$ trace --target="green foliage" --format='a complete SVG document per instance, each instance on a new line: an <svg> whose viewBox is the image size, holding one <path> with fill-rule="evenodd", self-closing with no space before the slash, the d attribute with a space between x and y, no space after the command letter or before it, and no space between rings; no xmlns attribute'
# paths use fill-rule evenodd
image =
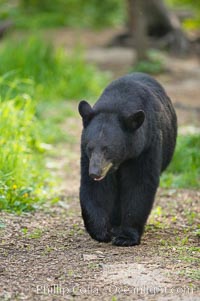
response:
<svg viewBox="0 0 200 301"><path fill-rule="evenodd" d="M191 187L194 188L199 188L200 186L200 135L190 135L188 136L179 136L177 142L176 151L173 160L171 164L167 170L163 175L161 179L161 186L164 187L187 188Z"/></svg>
<svg viewBox="0 0 200 301"><path fill-rule="evenodd" d="M104 0L100 1L96 0L87 0L89 1L81 0L53 0L55 1L47 0L24 0L18 1L10 0L12 1L0 0L0 18L5 18L13 19L18 28L35 28L50 27L61 26L84 27L95 27L99 28L112 25L119 24L123 18L124 14L124 5L123 1L117 0Z"/></svg>
<svg viewBox="0 0 200 301"><path fill-rule="evenodd" d="M35 116L35 109L32 99L26 94L22 95L19 95L13 99L8 100L0 103L0 130L1 134L0 139L0 209L13 209L19 211L32 209L34 206L34 202L39 201L38 191L40 194L40 200L45 190L44 181L46 174L42 152L43 148L40 139L39 126L39 122Z"/></svg>
<svg viewBox="0 0 200 301"><path fill-rule="evenodd" d="M182 8L188 10L188 9L195 15L191 18L187 18L186 20L184 20L183 24L186 29L193 29L200 28L200 1L198 0L166 0L167 4L177 9L178 9Z"/></svg>
<svg viewBox="0 0 200 301"><path fill-rule="evenodd" d="M192 8L197 10L200 11L200 2L197 0L166 0L166 2L172 5L180 6L188 8Z"/></svg>
<svg viewBox="0 0 200 301"><path fill-rule="evenodd" d="M84 95L85 97L98 94L101 88L105 83L106 77L93 66L86 63L83 59L79 49L72 54L67 54L61 49L54 50L53 46L35 37L32 37L28 39L26 38L19 41L7 41L0 50L0 60L5 63L0 64L0 76L6 73L6 77L9 79L2 88L1 93L2 100L6 97L6 93L9 93L9 97L17 95L18 89L27 91L28 88L28 93L36 98L49 100L61 98L74 99L80 98ZM12 86L9 91L8 86ZM27 86L29 83L29 88Z"/></svg>
<svg viewBox="0 0 200 301"><path fill-rule="evenodd" d="M60 128L59 124L68 117L74 114L67 101L62 99L69 99L87 97L94 97L99 93L106 81L106 77L92 66L85 63L78 51L71 55L65 55L64 50L59 50L55 51L52 46L47 44L36 38L24 39L19 42L7 41L0 49L0 61L4 63L0 65L0 176L0 209L13 210L20 212L26 210L30 210L35 208L48 197L52 197L51 190L53 183L49 173L45 166L45 158L44 156L51 147L50 143L57 143L60 139L64 139L64 135ZM72 139L68 134L65 139Z"/></svg>

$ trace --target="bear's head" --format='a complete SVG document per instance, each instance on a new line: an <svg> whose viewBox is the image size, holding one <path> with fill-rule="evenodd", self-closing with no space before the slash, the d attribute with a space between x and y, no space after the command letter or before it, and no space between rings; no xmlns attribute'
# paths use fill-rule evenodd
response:
<svg viewBox="0 0 200 301"><path fill-rule="evenodd" d="M134 148L131 137L133 134L137 145L137 135L134 135L144 122L145 116L144 112L141 110L127 113L121 116L115 112L97 112L85 101L81 101L79 104L79 112L82 118L84 129L82 135L82 147L89 159L89 173L90 177L97 181L103 180L109 171L110 172L116 171L119 167L121 163L134 156Z"/></svg>

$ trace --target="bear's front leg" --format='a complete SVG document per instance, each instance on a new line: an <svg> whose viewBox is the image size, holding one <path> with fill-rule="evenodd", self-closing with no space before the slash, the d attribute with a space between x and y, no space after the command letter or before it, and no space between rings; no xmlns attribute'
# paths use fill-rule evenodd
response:
<svg viewBox="0 0 200 301"><path fill-rule="evenodd" d="M114 234L112 241L114 245L121 246L132 246L140 244L141 237L143 233L144 227L151 210L153 203L155 195L159 182L159 165L153 164L152 157L141 158L134 161L130 160L126 163L122 165L119 172L120 176L120 187L121 209L121 225Z"/></svg>
<svg viewBox="0 0 200 301"><path fill-rule="evenodd" d="M86 229L92 238L98 241L103 242L107 242L111 241L111 215L114 202L114 198L116 186L113 175L109 175L101 181L97 182L89 177L88 168L88 158L82 156L81 173L80 200L82 215Z"/></svg>
<svg viewBox="0 0 200 301"><path fill-rule="evenodd" d="M84 221L85 228L92 238L100 242L110 242L111 240L111 231L110 233L111 228L108 215L107 214L105 210L97 206L93 206L90 202L89 197L88 195L88 201L81 201L82 216ZM94 202L94 200L91 201Z"/></svg>

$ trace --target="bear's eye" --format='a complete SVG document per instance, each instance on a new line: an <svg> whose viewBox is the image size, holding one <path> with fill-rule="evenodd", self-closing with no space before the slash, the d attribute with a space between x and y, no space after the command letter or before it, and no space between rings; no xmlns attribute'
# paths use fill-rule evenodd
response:
<svg viewBox="0 0 200 301"><path fill-rule="evenodd" d="M107 151L108 153L108 147L107 146L103 146L102 149L102 151L106 153Z"/></svg>
<svg viewBox="0 0 200 301"><path fill-rule="evenodd" d="M87 149L88 156L89 154L90 156L93 150L93 147L92 146L88 146Z"/></svg>

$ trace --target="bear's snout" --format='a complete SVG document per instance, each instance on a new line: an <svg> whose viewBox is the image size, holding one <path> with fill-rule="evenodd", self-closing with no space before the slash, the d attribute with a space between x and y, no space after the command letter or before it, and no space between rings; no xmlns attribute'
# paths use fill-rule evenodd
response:
<svg viewBox="0 0 200 301"><path fill-rule="evenodd" d="M95 168L91 168L89 172L89 176L93 179L96 180L100 180L101 178L101 171L98 169L94 167Z"/></svg>
<svg viewBox="0 0 200 301"><path fill-rule="evenodd" d="M105 177L112 166L112 163L107 161L102 154L97 154L93 153L91 157L89 167L89 176L96 181L100 181L101 180Z"/></svg>

